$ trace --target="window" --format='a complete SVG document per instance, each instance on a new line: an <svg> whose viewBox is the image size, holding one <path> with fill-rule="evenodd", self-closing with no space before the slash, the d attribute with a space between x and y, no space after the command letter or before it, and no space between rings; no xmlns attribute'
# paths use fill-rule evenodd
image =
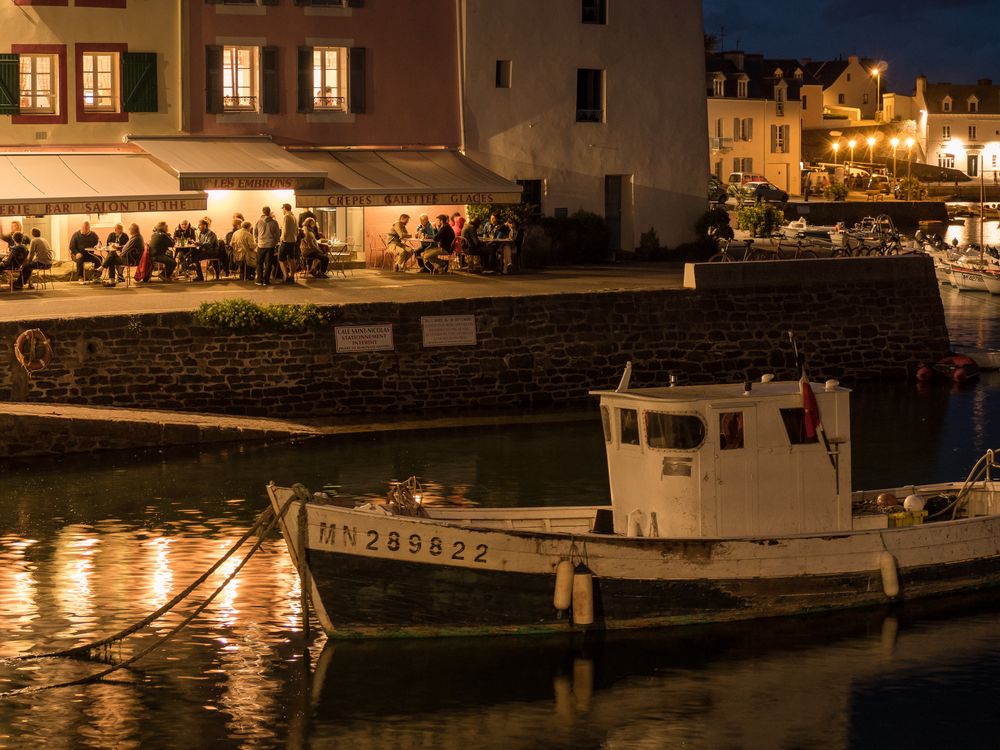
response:
<svg viewBox="0 0 1000 750"><path fill-rule="evenodd" d="M746 80L739 80L737 83L737 96L740 98L746 98L748 94L748 85Z"/></svg>
<svg viewBox="0 0 1000 750"><path fill-rule="evenodd" d="M605 25L607 22L607 5L606 0L582 0L582 23L587 24L594 24Z"/></svg>
<svg viewBox="0 0 1000 750"><path fill-rule="evenodd" d="M786 125L771 125L771 153L789 153L789 146L790 126Z"/></svg>
<svg viewBox="0 0 1000 750"><path fill-rule="evenodd" d="M752 118L743 118L741 121L741 140L749 142L752 141L753 135L753 122Z"/></svg>
<svg viewBox="0 0 1000 750"><path fill-rule="evenodd" d="M259 48L255 47L225 46L223 50L223 107L225 111L257 111L258 107Z"/></svg>
<svg viewBox="0 0 1000 750"><path fill-rule="evenodd" d="M118 54L114 52L84 52L82 56L82 81L83 111L88 112L117 112L119 105L119 84L118 79L119 63Z"/></svg>
<svg viewBox="0 0 1000 750"><path fill-rule="evenodd" d="M576 122L599 123L603 122L604 100L604 71L600 69L578 69Z"/></svg>
<svg viewBox="0 0 1000 750"><path fill-rule="evenodd" d="M313 52L313 89L314 109L318 111L344 111L346 107L345 89L346 85L346 49L334 47L314 47Z"/></svg>
<svg viewBox="0 0 1000 750"><path fill-rule="evenodd" d="M724 97L724 79L720 77L715 77L713 80L713 96L718 97Z"/></svg>
<svg viewBox="0 0 1000 750"><path fill-rule="evenodd" d="M792 408L781 408L779 411L790 444L795 445L813 443L817 442L817 438L815 434L811 438L807 435L805 427L805 410L801 407L796 407Z"/></svg>
<svg viewBox="0 0 1000 750"><path fill-rule="evenodd" d="M542 214L543 182L541 179L526 179L515 181L522 186L522 205L529 207L529 216L535 219L541 218Z"/></svg>
<svg viewBox="0 0 1000 750"><path fill-rule="evenodd" d="M808 107L807 106L807 96L805 95L801 95L800 100L801 98L801 110L806 111Z"/></svg>
<svg viewBox="0 0 1000 750"><path fill-rule="evenodd" d="M976 140L977 136L977 126L972 125L968 127L968 136L970 140Z"/></svg>
<svg viewBox="0 0 1000 750"><path fill-rule="evenodd" d="M952 112L952 101L950 97L946 97L942 102L942 112Z"/></svg>
<svg viewBox="0 0 1000 750"><path fill-rule="evenodd" d="M973 113L978 113L978 101L974 99L973 100L969 100L968 105L968 112Z"/></svg>
<svg viewBox="0 0 1000 750"><path fill-rule="evenodd" d="M938 166L941 168L953 169L955 164L953 154L939 154L938 159Z"/></svg>
<svg viewBox="0 0 1000 750"><path fill-rule="evenodd" d="M57 114L57 56L52 54L23 54L19 55L20 83L20 113L25 114Z"/></svg>
<svg viewBox="0 0 1000 750"><path fill-rule="evenodd" d="M500 88L507 89L511 88L511 78L512 64L510 60L496 60L496 88Z"/></svg>
<svg viewBox="0 0 1000 750"><path fill-rule="evenodd" d="M949 140L951 137L951 130L950 125L942 125L942 140Z"/></svg>
<svg viewBox="0 0 1000 750"><path fill-rule="evenodd" d="M775 89L775 108L776 116L783 116L785 107L785 91L784 87L779 87Z"/></svg>
<svg viewBox="0 0 1000 750"><path fill-rule="evenodd" d="M653 412L645 412L647 443L651 448L676 450L695 450L705 441L705 425L700 416L688 414L673 414Z"/></svg>
<svg viewBox="0 0 1000 750"><path fill-rule="evenodd" d="M845 104L845 96L843 93L839 93L838 96L837 101L838 105L842 105Z"/></svg>
<svg viewBox="0 0 1000 750"><path fill-rule="evenodd" d="M847 82L851 82L851 73L848 72L846 75L846 80Z"/></svg>
<svg viewBox="0 0 1000 750"><path fill-rule="evenodd" d="M622 444L635 445L640 445L637 411L632 409L619 409L620 433L620 441Z"/></svg>
<svg viewBox="0 0 1000 750"><path fill-rule="evenodd" d="M737 450L744 448L744 425L742 412L725 412L719 414L719 444L720 450Z"/></svg>

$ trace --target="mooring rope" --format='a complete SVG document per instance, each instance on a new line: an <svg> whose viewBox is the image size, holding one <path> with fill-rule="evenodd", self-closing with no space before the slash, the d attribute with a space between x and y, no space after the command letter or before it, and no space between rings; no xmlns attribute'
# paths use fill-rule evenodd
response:
<svg viewBox="0 0 1000 750"><path fill-rule="evenodd" d="M156 619L191 592L239 548L260 527L264 520L271 518L252 547L235 568L215 590L185 618L161 638L128 659L99 672L75 680L38 686L31 686L0 693L0 699L21 695L31 694L53 689L84 685L98 681L135 663L167 642L194 620L236 576L262 545L266 537L284 516L296 497L291 497L276 515L270 507L260 515L254 525L234 547L209 570L187 589L147 618L111 637L75 648L43 655L26 655L23 659L35 659L50 656L72 656L99 648L128 635Z"/></svg>

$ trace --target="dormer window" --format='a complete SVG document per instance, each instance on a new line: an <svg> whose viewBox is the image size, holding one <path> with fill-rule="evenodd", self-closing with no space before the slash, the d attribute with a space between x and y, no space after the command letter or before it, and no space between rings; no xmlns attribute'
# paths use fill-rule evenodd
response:
<svg viewBox="0 0 1000 750"><path fill-rule="evenodd" d="M780 68L776 68L774 72L774 77L780 81L783 77L783 70Z"/></svg>
<svg viewBox="0 0 1000 750"><path fill-rule="evenodd" d="M974 96L970 97L967 103L969 113L978 113L979 109L978 108L979 100Z"/></svg>
<svg viewBox="0 0 1000 750"><path fill-rule="evenodd" d="M942 101L942 112L952 112L952 101L951 97L945 97Z"/></svg>
<svg viewBox="0 0 1000 750"><path fill-rule="evenodd" d="M794 73L794 78L797 80L802 80L803 78L803 71L799 68L797 68Z"/></svg>
<svg viewBox="0 0 1000 750"><path fill-rule="evenodd" d="M725 79L721 76L716 76L713 80L713 96L720 97L724 97L724 81Z"/></svg>
<svg viewBox="0 0 1000 750"><path fill-rule="evenodd" d="M746 98L748 94L748 82L746 78L743 78L737 81L737 96L740 98Z"/></svg>

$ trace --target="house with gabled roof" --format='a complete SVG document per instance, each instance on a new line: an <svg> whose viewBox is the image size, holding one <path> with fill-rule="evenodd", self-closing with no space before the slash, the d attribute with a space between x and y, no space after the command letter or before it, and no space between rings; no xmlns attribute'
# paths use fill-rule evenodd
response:
<svg viewBox="0 0 1000 750"><path fill-rule="evenodd" d="M732 171L761 174L778 187L793 195L801 193L801 133L804 125L817 127L822 124L822 88L799 61L792 59L774 59L742 52L723 52L706 57L706 87L710 148L710 168L724 182Z"/></svg>
<svg viewBox="0 0 1000 750"><path fill-rule="evenodd" d="M985 180L996 182L1000 177L1000 87L990 79L980 79L975 84L931 83L923 76L917 76L915 91L915 106L918 112L917 123L918 140L928 164L965 171L971 177L979 177L981 167Z"/></svg>
<svg viewBox="0 0 1000 750"><path fill-rule="evenodd" d="M874 61L860 58L856 55L851 55L846 58L827 61L803 60L804 68L823 88L823 107L829 113L846 115L850 120L874 119L879 106L877 99L879 95L877 79L872 74Z"/></svg>

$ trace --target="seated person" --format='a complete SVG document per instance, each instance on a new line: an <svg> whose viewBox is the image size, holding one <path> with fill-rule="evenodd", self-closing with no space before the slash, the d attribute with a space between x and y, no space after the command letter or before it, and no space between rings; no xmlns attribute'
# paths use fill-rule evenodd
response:
<svg viewBox="0 0 1000 750"><path fill-rule="evenodd" d="M168 233L168 227L166 222L161 221L154 228L149 244L149 258L152 263L160 263L164 264L163 281L172 281L172 275L177 263L170 250L174 247L174 240Z"/></svg>
<svg viewBox="0 0 1000 750"><path fill-rule="evenodd" d="M449 261L440 259L439 255L450 253L455 241L455 235L447 215L441 214L436 217L435 227L436 231L434 239L429 248L423 251L422 256L424 267L430 272L443 272L447 267Z"/></svg>
<svg viewBox="0 0 1000 750"><path fill-rule="evenodd" d="M197 232L194 226L191 225L187 219L183 219L175 229L172 236L174 243L176 261L183 269L189 261L187 257L190 251L188 248L195 246L197 239Z"/></svg>
<svg viewBox="0 0 1000 750"><path fill-rule="evenodd" d="M4 242L8 245L8 249L14 244L13 240L13 236L17 234L23 234L24 232L22 225L19 221L14 220L11 223L9 232L3 233L2 224L0 224L0 241Z"/></svg>
<svg viewBox="0 0 1000 750"><path fill-rule="evenodd" d="M39 228L32 228L31 233L32 238L28 250L28 254L22 266L20 286L30 286L30 276L34 270L51 268L53 261L53 257L50 245L46 240L42 238Z"/></svg>
<svg viewBox="0 0 1000 750"><path fill-rule="evenodd" d="M493 239L498 237L498 233L504 229L504 225L500 223L499 219L496 213L491 213L488 222L483 225L480 231L480 236L487 239Z"/></svg>
<svg viewBox="0 0 1000 750"><path fill-rule="evenodd" d="M78 280L81 284L85 283L85 263L91 263L95 269L100 267L104 261L92 251L100 244L99 236L92 230L89 221L84 221L80 229L72 235L69 244L70 257L76 262Z"/></svg>
<svg viewBox="0 0 1000 750"><path fill-rule="evenodd" d="M28 256L28 249L24 246L25 239L22 233L17 232L12 234L8 246L8 252L0 262L0 271L10 271L12 274L17 272L17 277L13 283L13 289L22 289L21 270Z"/></svg>
<svg viewBox="0 0 1000 750"><path fill-rule="evenodd" d="M317 278L327 278L328 270L330 261L327 246L319 243L320 236L314 219L306 219L301 229L300 252L303 262L311 275Z"/></svg>
<svg viewBox="0 0 1000 750"><path fill-rule="evenodd" d="M480 260L481 267L485 270L492 270L493 266L493 254L489 247L479 241L479 236L478 231L482 220L477 218L468 221L462 229L461 236L465 242L465 246L464 250L465 254L476 257Z"/></svg>
<svg viewBox="0 0 1000 750"><path fill-rule="evenodd" d="M511 272L513 265L513 258L520 252L520 248L523 237L516 220L510 218L505 224L503 238L509 240L501 244L500 253L500 258L502 261L502 273L506 274Z"/></svg>
<svg viewBox="0 0 1000 750"><path fill-rule="evenodd" d="M418 225L415 231L415 236L427 240L421 243L414 253L421 271L422 272L430 272L430 269L426 266L424 254L433 245L432 241L436 234L436 230L432 225L427 214L421 214L418 218Z"/></svg>
<svg viewBox="0 0 1000 750"><path fill-rule="evenodd" d="M196 281L204 281L202 266L203 261L215 261L221 264L221 257L217 235L210 229L210 221L209 217L203 217L199 222L196 248L190 253L189 257L193 261L196 274ZM215 265L215 279L219 279L219 266Z"/></svg>
<svg viewBox="0 0 1000 750"><path fill-rule="evenodd" d="M407 229L407 224L410 217L406 214L402 214L397 222L393 224L388 234L387 245L390 252L392 252L395 260L394 267L394 271L403 271L407 262L414 253L413 249L404 241L412 236Z"/></svg>
<svg viewBox="0 0 1000 750"><path fill-rule="evenodd" d="M108 269L108 278L107 285L113 287L119 282L124 281L122 266L127 265L133 266L137 265L144 248L144 241L140 234L138 225L134 223L130 225L128 239L120 249L110 245L103 266Z"/></svg>
<svg viewBox="0 0 1000 750"><path fill-rule="evenodd" d="M123 224L117 223L114 228L114 229L108 236L104 244L110 248L113 246L119 248L123 247L127 242L129 237L124 228Z"/></svg>

